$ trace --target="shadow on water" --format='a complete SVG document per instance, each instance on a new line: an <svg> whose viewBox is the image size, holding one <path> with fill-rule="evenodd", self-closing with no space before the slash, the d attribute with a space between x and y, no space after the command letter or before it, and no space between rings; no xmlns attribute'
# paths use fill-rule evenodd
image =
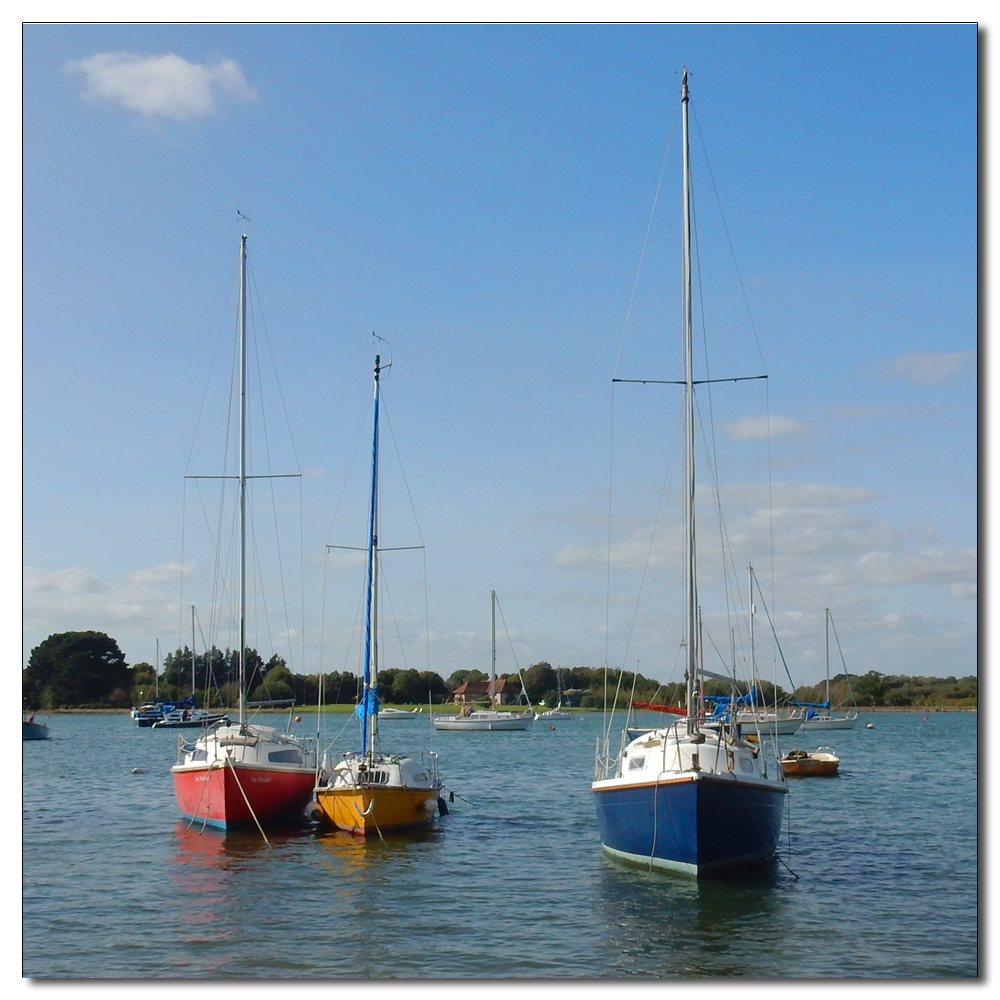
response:
<svg viewBox="0 0 1000 1000"><path fill-rule="evenodd" d="M609 953L619 956L607 975L670 976L749 976L761 974L748 950L747 927L782 927L782 913L788 906L787 891L794 879L778 860L696 878L655 869L645 869L605 857L599 874L596 907L608 936Z"/></svg>

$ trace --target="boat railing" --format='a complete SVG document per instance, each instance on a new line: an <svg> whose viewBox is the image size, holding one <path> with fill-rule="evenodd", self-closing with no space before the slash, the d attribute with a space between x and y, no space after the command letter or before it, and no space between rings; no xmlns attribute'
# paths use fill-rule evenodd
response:
<svg viewBox="0 0 1000 1000"><path fill-rule="evenodd" d="M617 776L622 753L625 743L625 734L623 731L621 745L616 753L612 755L610 748L610 742L606 736L598 737L596 741L594 780L604 780Z"/></svg>

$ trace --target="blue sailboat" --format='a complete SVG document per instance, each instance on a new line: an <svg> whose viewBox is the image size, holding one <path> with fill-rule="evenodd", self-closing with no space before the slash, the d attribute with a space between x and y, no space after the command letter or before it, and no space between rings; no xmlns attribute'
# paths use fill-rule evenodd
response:
<svg viewBox="0 0 1000 1000"><path fill-rule="evenodd" d="M777 760L768 761L764 745L744 739L733 713L714 723L704 720L704 701L699 695L702 677L722 677L703 670L698 608L695 514L694 391L692 335L690 160L688 128L688 73L684 70L681 87L683 164L682 199L683 213L684 357L685 475L684 508L684 601L686 617L686 714L664 727L624 732L620 749L611 753L608 730L599 744L592 787L603 851L625 861L697 876L773 857L780 837L787 784Z"/></svg>

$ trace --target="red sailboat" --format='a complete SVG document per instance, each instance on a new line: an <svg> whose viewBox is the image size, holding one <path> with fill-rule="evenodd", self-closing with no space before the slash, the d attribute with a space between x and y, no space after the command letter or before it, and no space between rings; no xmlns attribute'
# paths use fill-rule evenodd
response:
<svg viewBox="0 0 1000 1000"><path fill-rule="evenodd" d="M185 819L222 829L302 818L316 782L316 751L312 741L247 721L245 683L246 625L246 356L246 235L240 242L239 330L240 334L239 441L238 473L240 558L239 571L239 722L204 731L193 741L181 739L176 763L172 769L176 800Z"/></svg>

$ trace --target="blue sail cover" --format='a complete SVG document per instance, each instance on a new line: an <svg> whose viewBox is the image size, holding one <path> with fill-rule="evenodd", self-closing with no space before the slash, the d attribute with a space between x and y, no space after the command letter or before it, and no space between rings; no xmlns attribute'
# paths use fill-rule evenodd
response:
<svg viewBox="0 0 1000 1000"><path fill-rule="evenodd" d="M377 714L379 707L379 700L377 692L366 688L360 702L355 709L355 714L360 720L371 716Z"/></svg>
<svg viewBox="0 0 1000 1000"><path fill-rule="evenodd" d="M195 696L193 695L182 701L176 701L168 703L162 703L162 708L165 713L175 709L194 708L195 706Z"/></svg>

